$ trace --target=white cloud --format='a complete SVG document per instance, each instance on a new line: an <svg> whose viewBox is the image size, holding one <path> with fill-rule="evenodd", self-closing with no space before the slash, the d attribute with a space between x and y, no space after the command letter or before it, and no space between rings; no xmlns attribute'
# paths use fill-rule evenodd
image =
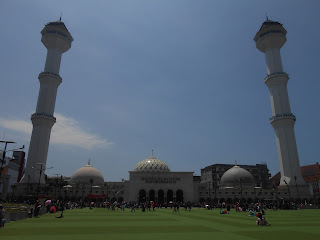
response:
<svg viewBox="0 0 320 240"><path fill-rule="evenodd" d="M113 143L106 140L97 135L87 132L81 128L79 123L75 119L68 117L64 116L61 114L55 114L57 121L55 125L53 126L50 140L50 144L59 144L75 146L83 148L90 150L94 148L103 148L107 147ZM31 135L32 129L32 125L31 121L15 120L10 119L0 118L0 127L1 127L25 134Z"/></svg>

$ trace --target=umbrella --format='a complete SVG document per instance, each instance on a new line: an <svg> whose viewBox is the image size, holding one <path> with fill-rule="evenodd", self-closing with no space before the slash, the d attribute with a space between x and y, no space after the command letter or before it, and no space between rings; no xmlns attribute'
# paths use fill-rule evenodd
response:
<svg viewBox="0 0 320 240"><path fill-rule="evenodd" d="M51 212L55 213L56 211L56 207L52 206L50 209Z"/></svg>
<svg viewBox="0 0 320 240"><path fill-rule="evenodd" d="M51 202L51 200L47 200L46 202L45 200L45 206L49 205Z"/></svg>
<svg viewBox="0 0 320 240"><path fill-rule="evenodd" d="M174 202L171 201L168 203L172 204Z"/></svg>
<svg viewBox="0 0 320 240"><path fill-rule="evenodd" d="M91 204L94 204L94 202L91 202Z"/></svg>

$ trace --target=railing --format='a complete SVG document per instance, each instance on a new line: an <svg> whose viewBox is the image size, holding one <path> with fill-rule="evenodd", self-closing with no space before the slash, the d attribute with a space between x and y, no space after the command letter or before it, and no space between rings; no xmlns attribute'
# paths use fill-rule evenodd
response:
<svg viewBox="0 0 320 240"><path fill-rule="evenodd" d="M53 30L48 30L41 35L44 36L46 34L58 34L62 36L67 39L68 39L68 40L71 44L72 41L67 35L61 32Z"/></svg>
<svg viewBox="0 0 320 240"><path fill-rule="evenodd" d="M62 82L62 79L59 74L54 73L50 72L41 72L39 75L39 77L43 75L52 75L56 77L58 77Z"/></svg>
<svg viewBox="0 0 320 240"><path fill-rule="evenodd" d="M296 120L296 118L294 114L290 113L286 114L275 114L277 115L270 117L272 118L269 118L271 122L275 120L289 118Z"/></svg>
<svg viewBox="0 0 320 240"><path fill-rule="evenodd" d="M35 113L31 115L31 118L36 117L44 117L54 119L55 122L56 120L56 118L52 115L51 115L44 113Z"/></svg>
<svg viewBox="0 0 320 240"><path fill-rule="evenodd" d="M266 35L270 34L271 33L280 33L284 35L286 35L285 32L284 32L280 30L271 30L269 31L263 32L263 33L259 35L255 41L256 42L261 38L265 36Z"/></svg>
<svg viewBox="0 0 320 240"><path fill-rule="evenodd" d="M267 74L266 78L265 76L265 80L266 80L271 77L278 75L286 75L288 78L289 76L287 73L283 72L274 72L276 73Z"/></svg>

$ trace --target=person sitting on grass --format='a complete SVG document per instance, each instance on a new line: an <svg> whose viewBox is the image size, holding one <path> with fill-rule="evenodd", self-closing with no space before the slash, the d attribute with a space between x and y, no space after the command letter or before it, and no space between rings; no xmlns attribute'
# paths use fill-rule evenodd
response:
<svg viewBox="0 0 320 240"><path fill-rule="evenodd" d="M247 216L254 217L255 215L255 214L253 210L251 208L249 212L250 214Z"/></svg>
<svg viewBox="0 0 320 240"><path fill-rule="evenodd" d="M225 210L221 210L220 213L221 214L229 214L229 212Z"/></svg>
<svg viewBox="0 0 320 240"><path fill-rule="evenodd" d="M256 222L257 225L262 226L268 226L272 225L270 224L266 221L264 217L260 217L262 218L258 218Z"/></svg>

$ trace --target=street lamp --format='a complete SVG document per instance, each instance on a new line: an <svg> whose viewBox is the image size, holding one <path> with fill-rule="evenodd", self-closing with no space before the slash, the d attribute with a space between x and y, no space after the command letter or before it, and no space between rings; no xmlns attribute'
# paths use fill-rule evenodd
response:
<svg viewBox="0 0 320 240"><path fill-rule="evenodd" d="M240 194L241 199L240 202L241 202L243 197L242 192L242 183L243 177L241 177L239 178L240 188L240 192L241 196Z"/></svg>
<svg viewBox="0 0 320 240"><path fill-rule="evenodd" d="M11 201L12 203L14 199L15 187L16 189L16 184L13 184L12 187L12 192Z"/></svg>
<svg viewBox="0 0 320 240"><path fill-rule="evenodd" d="M62 187L65 189L65 196L64 201L66 202L67 193L70 187L71 189L72 187L72 185L66 185Z"/></svg>
<svg viewBox="0 0 320 240"><path fill-rule="evenodd" d="M233 189L234 191L234 202L236 197L235 193L235 189L236 188L232 187L227 186L227 187L224 188L227 189Z"/></svg>
<svg viewBox="0 0 320 240"><path fill-rule="evenodd" d="M288 191L289 197L289 203L291 198L290 189L286 180L285 179L283 180L286 185Z"/></svg>
<svg viewBox="0 0 320 240"><path fill-rule="evenodd" d="M299 191L297 183L297 178L298 177L294 176L296 188L297 189L298 199L299 200L301 201L299 193Z"/></svg>
<svg viewBox="0 0 320 240"><path fill-rule="evenodd" d="M43 169L43 167L44 163L38 163L36 164L41 166L40 171L39 179L38 183L37 192L37 200L39 195L40 189L40 184L42 172L43 170L52 169L53 167Z"/></svg>
<svg viewBox="0 0 320 240"><path fill-rule="evenodd" d="M261 187L255 186L257 187L254 187L255 194L256 196L255 195L256 199L258 199L257 195L258 195L256 191L256 190L260 189L261 191Z"/></svg>

